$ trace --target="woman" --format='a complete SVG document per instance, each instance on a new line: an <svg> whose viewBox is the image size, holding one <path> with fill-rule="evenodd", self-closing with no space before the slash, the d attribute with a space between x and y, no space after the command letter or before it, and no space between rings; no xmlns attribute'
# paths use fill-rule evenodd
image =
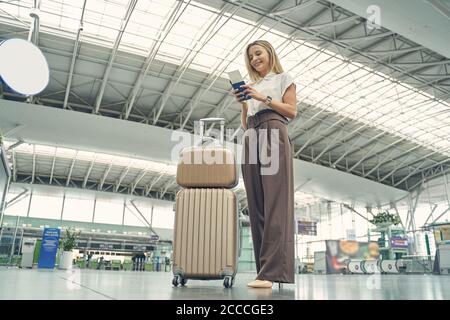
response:
<svg viewBox="0 0 450 320"><path fill-rule="evenodd" d="M288 122L296 117L297 113L296 90L295 84L289 74L284 73L275 50L269 42L262 40L258 40L248 45L245 52L246 67L253 84L242 86L245 91L233 90L237 100L242 106L242 124L245 131L243 146L243 156L242 171L246 191L257 272L256 280L247 285L256 288L271 288L273 282L286 283L295 283L294 268L294 202L292 148L287 129ZM275 172L264 171L267 167L267 162L261 160L261 155L270 153L271 161L276 155L279 162ZM258 155L256 161L252 161L252 148L257 148ZM252 98L244 101L244 95ZM271 135L276 131L279 135Z"/></svg>

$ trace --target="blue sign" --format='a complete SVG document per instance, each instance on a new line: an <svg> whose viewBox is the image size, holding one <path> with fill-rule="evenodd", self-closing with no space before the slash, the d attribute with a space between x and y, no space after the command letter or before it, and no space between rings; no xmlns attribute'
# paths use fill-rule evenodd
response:
<svg viewBox="0 0 450 320"><path fill-rule="evenodd" d="M38 268L48 268L53 269L55 265L55 261L57 252L59 245L60 233L60 229L56 228L45 228L43 234L41 246L38 263Z"/></svg>

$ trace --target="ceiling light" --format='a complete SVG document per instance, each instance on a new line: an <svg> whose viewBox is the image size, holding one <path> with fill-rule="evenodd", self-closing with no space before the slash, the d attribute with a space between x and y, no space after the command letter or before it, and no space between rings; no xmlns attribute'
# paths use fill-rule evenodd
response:
<svg viewBox="0 0 450 320"><path fill-rule="evenodd" d="M20 94L27 95L34 95L39 93L45 89L49 81L49 68L46 60L40 49L31 42L21 39L8 39L0 43L0 76L3 80L11 89Z"/></svg>

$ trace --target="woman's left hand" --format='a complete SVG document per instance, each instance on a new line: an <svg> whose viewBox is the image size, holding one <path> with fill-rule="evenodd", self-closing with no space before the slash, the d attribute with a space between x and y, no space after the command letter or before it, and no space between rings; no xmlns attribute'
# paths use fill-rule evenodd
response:
<svg viewBox="0 0 450 320"><path fill-rule="evenodd" d="M244 94L249 96L258 101L265 101L266 97L266 96L258 92L249 85L242 85L241 87L246 89L243 92Z"/></svg>

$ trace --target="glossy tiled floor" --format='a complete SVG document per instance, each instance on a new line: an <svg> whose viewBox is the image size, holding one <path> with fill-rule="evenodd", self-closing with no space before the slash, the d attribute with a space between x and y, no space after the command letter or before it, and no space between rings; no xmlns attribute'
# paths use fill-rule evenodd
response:
<svg viewBox="0 0 450 320"><path fill-rule="evenodd" d="M0 299L37 299L41 300L54 299L98 300L103 299L160 299L164 300L173 299L207 299L224 300L231 299L248 300L261 299L306 300L310 299L369 300L384 299L388 300L397 299L450 299L450 276L420 275L297 275L296 284L285 285L280 290L276 284L272 289L254 289L246 287L246 283L252 280L255 274L241 273L237 275L236 282L232 289L225 289L222 285L222 281L189 281L186 287L173 287L171 283L172 277L171 273L159 272L103 271L73 269L73 271L6 268L2 267L0 271Z"/></svg>

